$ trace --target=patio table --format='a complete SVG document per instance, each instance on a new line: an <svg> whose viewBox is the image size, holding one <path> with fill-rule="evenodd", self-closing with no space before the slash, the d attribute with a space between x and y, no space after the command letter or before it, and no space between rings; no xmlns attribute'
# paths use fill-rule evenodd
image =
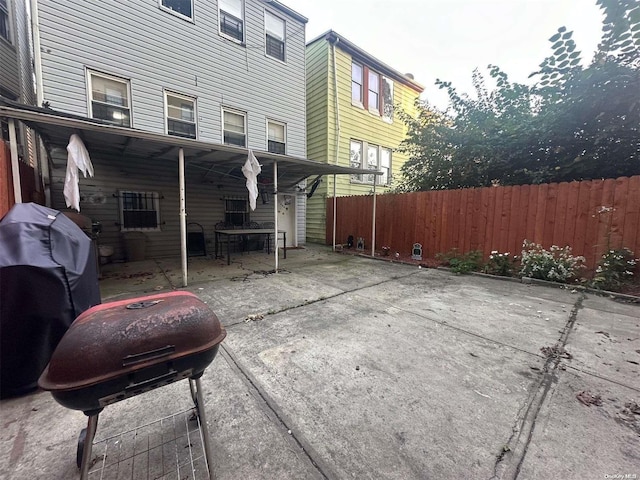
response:
<svg viewBox="0 0 640 480"><path fill-rule="evenodd" d="M230 250L229 246L231 237L235 236L256 235L265 235L267 238L267 253L270 253L270 238L274 233L274 229L230 229L226 230L215 230L215 258L219 258L218 252L222 253L219 246L221 243L221 236L226 237L227 257L227 264L230 265ZM286 232L282 230L278 230L278 235L282 234L283 238L283 255L286 260Z"/></svg>

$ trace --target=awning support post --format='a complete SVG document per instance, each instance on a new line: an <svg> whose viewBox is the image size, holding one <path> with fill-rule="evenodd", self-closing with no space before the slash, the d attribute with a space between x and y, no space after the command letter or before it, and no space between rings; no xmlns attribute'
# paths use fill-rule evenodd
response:
<svg viewBox="0 0 640 480"><path fill-rule="evenodd" d="M274 181L274 244L275 266L275 272L277 275L279 266L278 263L278 249L279 245L278 240L278 176L277 161L274 161L273 169Z"/></svg>
<svg viewBox="0 0 640 480"><path fill-rule="evenodd" d="M9 118L8 122L9 130L9 137L11 161L12 177L13 183L14 199L15 203L22 203L22 194L19 170L19 165L16 130L15 125L15 121L13 118Z"/></svg>
<svg viewBox="0 0 640 480"><path fill-rule="evenodd" d="M372 230L371 257L375 257L376 233L376 206L377 198L376 189L377 179L377 175L374 175L373 186L373 192L372 223Z"/></svg>
<svg viewBox="0 0 640 480"><path fill-rule="evenodd" d="M333 224L332 226L333 230L332 250L335 252L336 248L336 238L337 218L337 214L336 210L337 206L336 189L336 180L337 178L335 173L333 176L333 220L332 218Z"/></svg>
<svg viewBox="0 0 640 480"><path fill-rule="evenodd" d="M179 148L179 206L180 228L181 255L182 273L182 286L186 287L188 282L187 259L186 219L186 209L185 186L185 167L184 152L183 148Z"/></svg>

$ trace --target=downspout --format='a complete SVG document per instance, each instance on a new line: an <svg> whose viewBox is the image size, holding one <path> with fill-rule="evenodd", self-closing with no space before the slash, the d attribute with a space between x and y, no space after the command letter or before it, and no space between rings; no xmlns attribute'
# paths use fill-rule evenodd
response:
<svg viewBox="0 0 640 480"><path fill-rule="evenodd" d="M31 18L31 23L33 42L34 64L34 69L36 85L36 90L37 106L42 108L44 100L43 83L42 64L40 40L39 19L37 0L30 0Z"/></svg>
<svg viewBox="0 0 640 480"><path fill-rule="evenodd" d="M335 45L339 42L339 38L336 37L334 42L331 42L333 71L334 89L335 115L335 127L336 131L335 146L335 164L339 165L339 155L340 129L340 118L339 103L338 90L337 71L336 52ZM336 196L336 185L337 177L334 173L333 178L333 244L332 248L335 252L336 244L336 232L337 214L336 209L337 205Z"/></svg>
<svg viewBox="0 0 640 480"><path fill-rule="evenodd" d="M180 231L181 256L182 274L182 281L183 287L187 287L188 274L187 265L186 216L185 180L185 165L184 152L183 148L179 148L179 209Z"/></svg>
<svg viewBox="0 0 640 480"><path fill-rule="evenodd" d="M13 118L8 118L9 136L9 140L11 163L12 178L14 197L14 204L23 203L22 196L22 192L19 168L19 163L17 147L17 140L15 122Z"/></svg>
<svg viewBox="0 0 640 480"><path fill-rule="evenodd" d="M334 89L335 115L336 138L335 143L335 164L338 165L339 161L339 152L340 130L340 118L339 103L338 92L337 69L337 65L335 51L336 53L335 46L339 41L339 38L335 38L335 42L331 42L332 50L333 71Z"/></svg>
<svg viewBox="0 0 640 480"><path fill-rule="evenodd" d="M43 107L44 101L43 78L39 22L39 17L37 0L30 0L30 15L32 36L34 71L36 86L36 106ZM40 173L44 183L45 205L51 206L50 175L48 160L48 155L44 146L38 135L36 139L37 158L37 162L40 166Z"/></svg>

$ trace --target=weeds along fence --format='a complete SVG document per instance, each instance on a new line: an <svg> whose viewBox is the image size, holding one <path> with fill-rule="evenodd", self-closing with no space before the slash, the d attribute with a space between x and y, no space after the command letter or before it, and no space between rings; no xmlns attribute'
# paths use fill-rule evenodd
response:
<svg viewBox="0 0 640 480"><path fill-rule="evenodd" d="M376 251L386 246L405 255L410 253L414 243L422 244L424 257L432 257L436 254L456 249L462 254L476 249L483 252L485 261L492 250L519 255L524 239L538 243L547 249L552 245L571 246L574 255L584 255L588 269L593 269L601 256L607 249L627 247L640 257L640 176L613 179L499 187L478 188L377 195L376 200ZM371 252L373 196L337 197L336 243L345 244L349 236L362 237L365 242L365 250ZM332 244L333 220L333 198L327 198L326 242Z"/></svg>

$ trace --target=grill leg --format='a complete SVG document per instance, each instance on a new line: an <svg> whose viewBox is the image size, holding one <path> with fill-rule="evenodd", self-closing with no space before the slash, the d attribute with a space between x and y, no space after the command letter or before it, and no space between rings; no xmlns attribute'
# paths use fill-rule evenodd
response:
<svg viewBox="0 0 640 480"><path fill-rule="evenodd" d="M212 465L213 458L211 454L209 433L208 428L205 411L204 402L201 385L201 378L194 379L196 380L189 379L192 396L194 392L192 381L195 383L195 396L194 400L200 424L203 441L204 451L210 480L214 480L213 463Z"/></svg>
<svg viewBox="0 0 640 480"><path fill-rule="evenodd" d="M82 454L81 473L80 480L87 480L88 476L89 466L91 458L93 442L97 428L98 418L98 414L88 416L88 421L86 435Z"/></svg>

